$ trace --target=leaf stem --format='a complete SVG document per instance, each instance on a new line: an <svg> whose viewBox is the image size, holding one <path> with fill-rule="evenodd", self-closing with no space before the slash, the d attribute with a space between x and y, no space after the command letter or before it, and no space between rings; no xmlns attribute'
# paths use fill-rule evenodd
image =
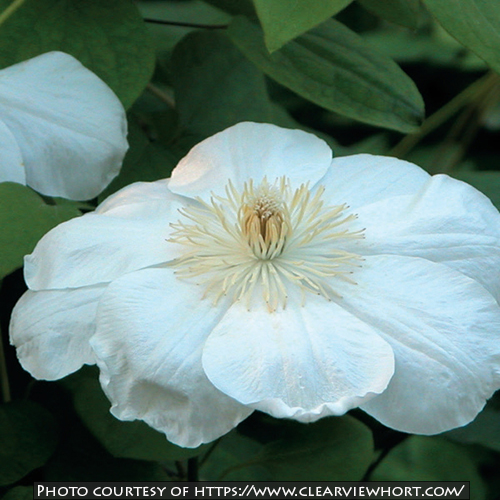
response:
<svg viewBox="0 0 500 500"><path fill-rule="evenodd" d="M396 438L394 441L384 448L382 450L377 458L371 464L366 471L361 481L364 482L369 481L371 476L375 470L381 463L386 457L392 449L401 443L411 435L407 434L399 433L396 431L394 431Z"/></svg>
<svg viewBox="0 0 500 500"><path fill-rule="evenodd" d="M199 462L199 466L202 467L206 462L210 456L214 451L220 442L221 440L221 438L219 438L213 443L203 457L204 458L201 458Z"/></svg>
<svg viewBox="0 0 500 500"><path fill-rule="evenodd" d="M208 25L200 23L183 22L155 19L148 18L144 18L144 21L150 23L189 28L215 29L227 29L228 25L226 24L218 24Z"/></svg>
<svg viewBox="0 0 500 500"><path fill-rule="evenodd" d="M2 25L18 8L22 6L25 1L26 0L14 0L0 15L0 25Z"/></svg>
<svg viewBox="0 0 500 500"><path fill-rule="evenodd" d="M482 96L486 92L490 92L492 86L497 83L498 76L494 72L489 72L461 92L445 105L425 120L420 128L418 132L406 136L391 150L390 155L401 158L407 155L423 138L445 122L455 114L463 107L475 100L478 96Z"/></svg>
<svg viewBox="0 0 500 500"><path fill-rule="evenodd" d="M2 333L0 329L0 382L2 395L2 399L5 404L11 401L11 395L8 375L5 355L3 345Z"/></svg>
<svg viewBox="0 0 500 500"><path fill-rule="evenodd" d="M151 83L148 83L146 87L147 90L156 97L163 102L169 106L170 108L175 109L175 102L174 98L155 85Z"/></svg>

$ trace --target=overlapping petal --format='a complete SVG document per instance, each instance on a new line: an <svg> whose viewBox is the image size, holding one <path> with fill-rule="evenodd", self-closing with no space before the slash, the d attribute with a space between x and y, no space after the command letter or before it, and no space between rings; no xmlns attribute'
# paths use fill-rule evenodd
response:
<svg viewBox="0 0 500 500"><path fill-rule="evenodd" d="M58 226L45 235L36 246L32 254L25 257L25 278L31 290L58 289L110 282L128 272L169 261L177 256L179 250L177 246L167 241L171 232L170 223L177 219L179 207L184 206L189 201L171 193L166 189L163 180L156 183L138 183L122 190L110 198L96 211L71 220ZM137 203L137 190L148 200L148 195L153 195L151 202Z"/></svg>
<svg viewBox="0 0 500 500"><path fill-rule="evenodd" d="M495 270L500 267L500 218L497 210L486 196L467 184L444 175L432 176L412 194L388 198L357 208L358 226L366 229L364 242L356 242L356 251L364 255L391 254L414 256L445 264L476 280L484 286L500 301L500 281Z"/></svg>
<svg viewBox="0 0 500 500"><path fill-rule="evenodd" d="M104 294L98 311L97 332L91 342L98 358L98 364L101 371L101 384L113 404L112 413L122 420L142 419L156 429L165 433L170 441L181 446L194 447L217 438L229 431L253 411L242 405L216 389L208 380L202 368L201 359L203 345L206 338L224 313L224 307L214 307L210 299L201 300L202 290L177 280L171 269L147 269L131 273L113 282Z"/></svg>
<svg viewBox="0 0 500 500"><path fill-rule="evenodd" d="M259 183L265 176L272 182L282 176L290 176L298 185L309 182L313 184L325 174L331 163L332 153L328 145L322 140L311 134L298 130L289 130L272 125L242 122L215 135L195 146L173 171L169 187L175 193L194 197L198 196L205 197L211 193L221 194L229 180L240 190L245 182L250 178Z"/></svg>
<svg viewBox="0 0 500 500"><path fill-rule="evenodd" d="M244 404L279 417L293 418L300 421L311 422L327 415L339 415L382 392L386 387L393 373L394 362L392 348L377 334L377 329L361 321L337 305L315 295L309 295L305 307L300 307L300 299L280 310L270 313L265 305L260 303L248 310L245 304L235 303L213 330L206 343L203 354L203 366L211 382L222 391Z"/></svg>
<svg viewBox="0 0 500 500"><path fill-rule="evenodd" d="M350 156L334 158L329 169L319 183L325 187L325 193L324 197L331 205L340 205L347 203L351 209L355 211L360 207L379 201L402 195L409 195L417 192L429 179L430 175L414 164L394 158L367 154L360 154Z"/></svg>
<svg viewBox="0 0 500 500"><path fill-rule="evenodd" d="M500 385L500 345L497 340L500 329L500 310L493 296L475 281L444 265L413 257L383 255L366 257L362 268L355 276L358 285L337 283L337 290L342 296L337 303L343 308L378 330L394 351L396 361L395 372L387 389L380 395L360 406L387 426L409 433L434 434L467 424L479 413L486 401Z"/></svg>
<svg viewBox="0 0 500 500"><path fill-rule="evenodd" d="M95 321L97 305L105 287L97 285L73 290L61 290L34 292L29 290L23 295L13 310L10 328L11 343L17 347L17 355L23 367L38 379L57 380L77 370L84 364L95 364L95 357L88 342L95 331Z"/></svg>
<svg viewBox="0 0 500 500"><path fill-rule="evenodd" d="M126 139L127 124L124 109L118 99L106 84L73 57L61 52L50 52L0 71L0 117L13 135L21 152L26 175L26 183L42 194L77 199L89 199L98 195L118 173L128 145Z"/></svg>

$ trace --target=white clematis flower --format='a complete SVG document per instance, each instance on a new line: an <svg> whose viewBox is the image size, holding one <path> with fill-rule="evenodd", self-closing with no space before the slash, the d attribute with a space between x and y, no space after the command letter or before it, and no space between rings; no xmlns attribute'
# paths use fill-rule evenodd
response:
<svg viewBox="0 0 500 500"><path fill-rule="evenodd" d="M119 172L124 155L128 148L126 118L124 108L112 90L99 78L73 57L61 52L49 52L0 71L0 182L10 181L26 185L45 195L78 200L85 200L97 196Z"/></svg>
<svg viewBox="0 0 500 500"><path fill-rule="evenodd" d="M388 426L408 433L433 434L470 423L500 384L500 289L497 271L500 265L500 215L487 198L468 185L443 175L431 176L415 165L392 158L362 155L332 159L328 145L311 134L264 124L240 123L198 144L177 166L170 179L130 185L104 201L94 212L62 224L48 233L25 260L25 275L29 288L12 313L11 338L23 366L37 378L55 380L76 370L84 363L98 363L102 387L112 403L112 413L121 420L141 419L181 446L194 447L225 434L256 409L277 417L309 422L359 407Z"/></svg>

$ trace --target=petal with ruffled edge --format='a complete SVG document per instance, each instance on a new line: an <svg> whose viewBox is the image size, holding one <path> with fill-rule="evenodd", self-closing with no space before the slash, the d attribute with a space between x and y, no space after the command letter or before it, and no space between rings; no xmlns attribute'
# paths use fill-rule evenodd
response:
<svg viewBox="0 0 500 500"><path fill-rule="evenodd" d="M243 303L235 303L209 336L203 351L203 366L211 382L222 391L242 403L280 418L292 418L305 422L311 422L328 415L341 415L384 390L393 374L394 362L392 349L378 334L376 329L358 319L335 304L315 295L307 296L305 307L289 303L286 308L270 313L264 305L257 303L248 310Z"/></svg>
<svg viewBox="0 0 500 500"><path fill-rule="evenodd" d="M361 269L354 274L357 285L342 282L330 283L342 297L337 303L366 323L373 325L393 348L396 361L395 372L385 392L360 406L364 410L389 427L405 432L420 434L434 434L467 424L479 413L486 401L500 386L500 309L493 296L475 281L444 265L415 257L392 256L367 256Z"/></svg>
<svg viewBox="0 0 500 500"><path fill-rule="evenodd" d="M330 166L332 155L330 147L322 140L311 134L298 130L285 129L269 124L242 122L219 133L199 143L179 163L172 173L169 188L175 193L194 197L198 196L205 197L211 193L222 194L229 179L237 189L242 190L244 182L250 178L259 183L265 176L272 182L282 176L289 176L297 187L302 183L314 183L322 177Z"/></svg>
<svg viewBox="0 0 500 500"><path fill-rule="evenodd" d="M89 199L98 195L118 173L128 145L126 140L127 126L124 108L112 90L98 77L70 55L60 52L50 52L2 70L0 82L0 115L15 137L22 154L27 176L27 184L42 194L73 199Z"/></svg>
<svg viewBox="0 0 500 500"><path fill-rule="evenodd" d="M500 282L497 271L500 267L500 217L497 210L486 196L467 184L444 175L437 175L428 179L415 194L389 198L357 209L357 226L366 228L364 240L358 240L348 249L363 255L395 254L419 257L444 264L478 281L500 301Z"/></svg>
<svg viewBox="0 0 500 500"><path fill-rule="evenodd" d="M125 273L150 266L164 263L178 256L179 246L168 241L171 232L170 223L178 219L178 209L189 204L190 200L171 193L165 186L165 180L151 183L138 183L125 188L111 197L100 206L96 213L90 213L61 224L47 233L39 242L32 253L25 257L25 279L31 290L77 287L112 281Z"/></svg>
<svg viewBox="0 0 500 500"><path fill-rule="evenodd" d="M13 311L10 326L10 341L17 349L18 358L22 366L37 379L56 380L76 371L84 364L95 364L95 357L90 347L89 340L94 333L97 304L106 286L93 286L70 290L61 290L35 292L27 291L18 302Z"/></svg>
<svg viewBox="0 0 500 500"><path fill-rule="evenodd" d="M21 152L14 137L9 129L0 118L0 182L13 182L26 185L26 178L22 156Z"/></svg>
<svg viewBox="0 0 500 500"><path fill-rule="evenodd" d="M219 391L210 383L202 369L201 356L205 339L227 309L220 303L215 308L209 299L201 300L203 290L195 285L187 284L175 278L173 271L168 269L147 269L128 274L110 284L99 305L96 334L91 340L101 372L101 384L113 406L111 412L121 420L141 419L157 430L164 432L170 441L183 447L194 447L213 440L228 432L249 415L252 411Z"/></svg>
<svg viewBox="0 0 500 500"><path fill-rule="evenodd" d="M336 205L347 204L351 209L355 210L359 207L396 196L413 194L430 179L430 175L419 167L409 162L390 157L362 154L333 158L330 167L323 178L317 183L325 187L324 198L329 204Z"/></svg>

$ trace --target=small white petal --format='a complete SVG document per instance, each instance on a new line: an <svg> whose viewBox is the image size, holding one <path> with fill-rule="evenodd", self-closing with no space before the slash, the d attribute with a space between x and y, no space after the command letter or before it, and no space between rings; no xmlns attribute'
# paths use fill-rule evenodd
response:
<svg viewBox="0 0 500 500"><path fill-rule="evenodd" d="M179 163L172 173L169 187L173 192L191 197L208 195L212 192L220 195L229 179L239 189L243 188L243 183L250 178L259 183L265 176L272 182L277 178L288 174L298 185L309 182L314 183L322 177L330 166L332 155L331 149L324 141L311 134L298 130L289 130L269 124L260 124L248 122L242 122L219 133L199 143Z"/></svg>
<svg viewBox="0 0 500 500"><path fill-rule="evenodd" d="M0 116L15 137L22 154L26 170L27 184L43 194L74 199L89 199L98 195L118 173L128 145L126 139L127 124L124 109L117 97L107 85L72 56L61 52L50 52L2 70L0 74Z"/></svg>
<svg viewBox="0 0 500 500"><path fill-rule="evenodd" d="M408 433L434 434L467 424L479 413L486 401L500 385L500 309L493 296L475 281L443 265L417 258L400 256L369 256L364 260L362 269L355 274L357 285L338 283L337 290L343 297L337 301L343 308L379 330L384 339L393 347L396 361L395 373L386 391L360 407L389 427Z"/></svg>
<svg viewBox="0 0 500 500"><path fill-rule="evenodd" d="M355 210L359 207L395 196L415 193L431 176L422 169L411 163L394 158L365 154L359 154L350 156L334 158L326 174L319 182L325 189L325 198L332 204L340 204L347 203L351 209Z"/></svg>
<svg viewBox="0 0 500 500"><path fill-rule="evenodd" d="M21 184L26 185L26 177L22 155L16 140L9 129L0 118L0 182L15 182Z"/></svg>
<svg viewBox="0 0 500 500"><path fill-rule="evenodd" d="M171 269L145 269L120 278L111 284L103 297L99 308L96 334L91 341L98 360L103 388L113 404L112 413L121 420L141 419L157 430L164 432L170 441L180 446L193 447L213 440L228 432L249 415L252 411L217 390L208 380L202 369L201 356L204 340L226 310L220 305L215 308L209 300L201 300L201 291L196 285L189 285L177 280Z"/></svg>
<svg viewBox="0 0 500 500"><path fill-rule="evenodd" d="M84 364L95 364L95 357L90 347L89 340L94 333L97 304L105 288L104 286L94 286L72 290L42 291L38 292L28 291L23 295L13 310L10 327L10 341L16 348L21 365L37 379L56 380L76 371Z"/></svg>
<svg viewBox="0 0 500 500"><path fill-rule="evenodd" d="M250 311L240 303L234 303L206 341L203 354L203 365L208 377L217 388L244 404L269 413L275 417L293 418L300 421L311 422L328 415L341 415L384 390L393 374L394 362L392 348L378 335L377 330L366 324L323 297L308 296L304 307L293 304L271 313L263 306L252 307Z"/></svg>
<svg viewBox="0 0 500 500"><path fill-rule="evenodd" d="M359 243L356 251L365 255L374 254L394 254L420 257L436 262L440 262L478 281L500 301L500 282L497 271L500 267L500 218L497 210L486 196L467 184L444 175L437 175L432 177L413 195L395 197L358 208L356 212L359 218L357 222L360 227L365 227L365 241Z"/></svg>

